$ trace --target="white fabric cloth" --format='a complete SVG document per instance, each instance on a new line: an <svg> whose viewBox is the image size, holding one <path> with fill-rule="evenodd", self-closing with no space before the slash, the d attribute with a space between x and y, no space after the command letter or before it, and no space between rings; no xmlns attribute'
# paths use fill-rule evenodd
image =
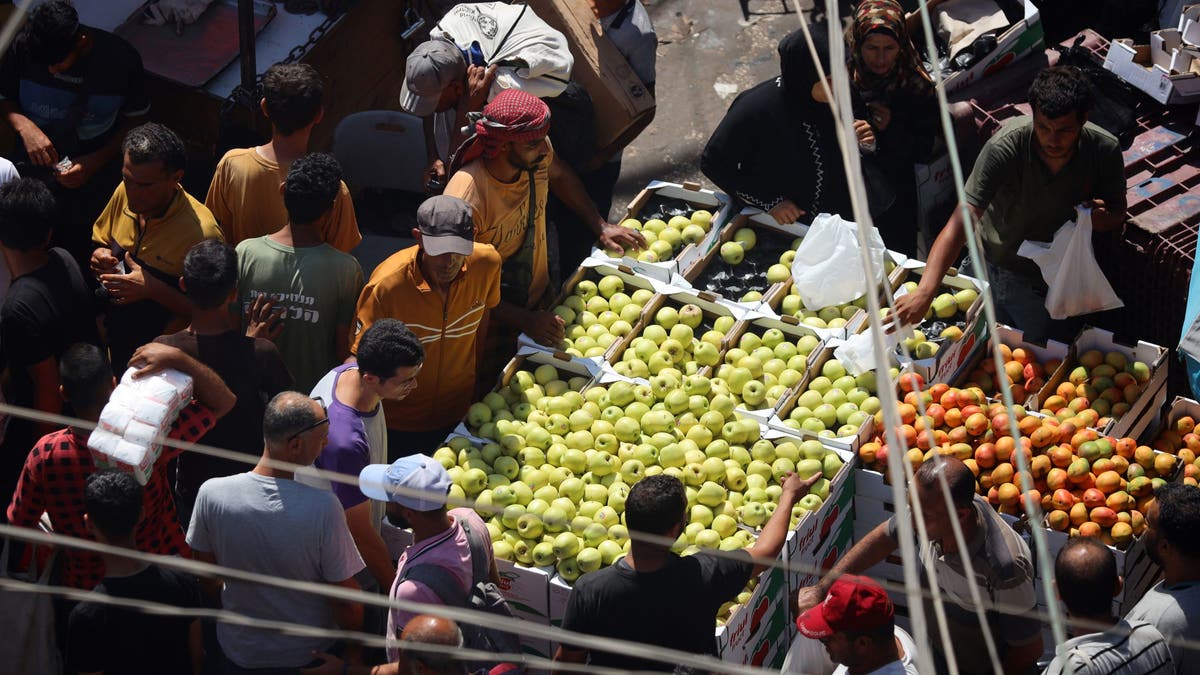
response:
<svg viewBox="0 0 1200 675"><path fill-rule="evenodd" d="M430 32L430 39L444 38L450 40L466 51L477 41L486 64L499 64L489 100L505 89L516 88L538 97L553 97L563 92L569 82L573 61L565 36L550 26L525 5L511 5L501 2L459 4L450 10Z"/></svg>

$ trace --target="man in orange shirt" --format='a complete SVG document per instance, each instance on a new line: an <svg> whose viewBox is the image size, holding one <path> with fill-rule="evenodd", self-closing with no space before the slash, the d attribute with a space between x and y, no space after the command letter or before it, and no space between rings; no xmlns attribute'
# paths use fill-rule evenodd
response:
<svg viewBox="0 0 1200 675"><path fill-rule="evenodd" d="M323 117L323 84L317 71L308 64L278 64L270 67L263 75L263 97L260 103L262 113L272 124L272 140L259 147L232 149L226 153L216 168L205 202L221 225L228 243L234 247L243 240L272 234L288 223L288 216L280 191L291 164L306 154L313 128ZM347 184L342 182L333 207L316 225L323 241L346 254L362 240Z"/></svg>
<svg viewBox="0 0 1200 675"><path fill-rule="evenodd" d="M477 359L487 328L489 310L499 304L501 257L491 245L474 242L475 231L471 206L460 198L439 195L426 200L417 211L418 226L412 233L418 244L393 254L375 269L357 304L354 352L360 337L375 321L385 318L399 318L419 339L425 350L424 364L416 379L417 387L403 400L383 400L388 430L388 461L416 453L430 454L459 421L474 398Z"/></svg>
<svg viewBox="0 0 1200 675"><path fill-rule="evenodd" d="M521 90L508 89L495 96L475 122L474 136L463 145L444 193L464 198L473 208L477 240L492 244L503 259L502 298L495 315L507 330L492 330L483 375L495 374L515 349L515 334L522 331L543 345L557 347L563 338L563 323L559 317L545 307L554 290L550 288L546 232L547 192L552 192L584 222L603 247L613 251L645 248L644 238L635 230L610 223L599 213L573 169L556 156L548 140L551 121L549 108L543 101Z"/></svg>

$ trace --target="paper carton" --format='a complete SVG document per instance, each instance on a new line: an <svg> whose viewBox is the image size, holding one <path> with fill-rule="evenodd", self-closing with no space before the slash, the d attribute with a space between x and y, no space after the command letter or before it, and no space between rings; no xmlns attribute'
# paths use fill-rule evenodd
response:
<svg viewBox="0 0 1200 675"><path fill-rule="evenodd" d="M952 93L968 86L1002 69L1011 63L1024 57L1036 50L1044 49L1044 32L1038 8L1031 0L1023 0L1022 7L1023 17L998 36L996 48L968 70L957 72L942 81L947 93Z"/></svg>
<svg viewBox="0 0 1200 675"><path fill-rule="evenodd" d="M546 626L550 625L549 596L549 582L553 568L531 568L519 565L506 560L496 560L500 578L500 589L513 613L516 618ZM546 658L553 657L550 641L531 637L520 632L522 648L527 653Z"/></svg>

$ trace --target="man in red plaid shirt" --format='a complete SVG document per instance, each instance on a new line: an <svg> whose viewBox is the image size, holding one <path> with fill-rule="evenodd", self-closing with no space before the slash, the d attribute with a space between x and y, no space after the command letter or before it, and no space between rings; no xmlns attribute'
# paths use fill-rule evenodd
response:
<svg viewBox="0 0 1200 675"><path fill-rule="evenodd" d="M83 493L88 477L96 471L87 443L90 431L69 427L42 437L29 454L6 514L11 524L34 528L44 514L48 515L55 533L92 540L84 521ZM236 397L212 370L175 348L153 342L137 349L128 365L139 368L138 376L146 376L170 367L192 376L195 400L181 412L168 438L192 443L198 440L236 403ZM182 450L164 445L144 491L143 515L134 535L138 550L159 554L190 556L170 489L166 466ZM109 363L101 350L93 345L77 344L69 348L60 362L61 392L80 418L96 422L116 385ZM62 584L90 590L105 576L103 558L92 552L64 547L65 561Z"/></svg>

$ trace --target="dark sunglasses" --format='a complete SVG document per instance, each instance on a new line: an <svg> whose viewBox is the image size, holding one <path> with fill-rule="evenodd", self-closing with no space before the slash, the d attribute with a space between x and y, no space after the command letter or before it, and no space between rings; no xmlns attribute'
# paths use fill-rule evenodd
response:
<svg viewBox="0 0 1200 675"><path fill-rule="evenodd" d="M313 400L319 402L324 413L324 417L313 422L292 434L287 440L289 442L310 431L321 426L329 423L328 410L322 398L320 397L313 397Z"/></svg>

